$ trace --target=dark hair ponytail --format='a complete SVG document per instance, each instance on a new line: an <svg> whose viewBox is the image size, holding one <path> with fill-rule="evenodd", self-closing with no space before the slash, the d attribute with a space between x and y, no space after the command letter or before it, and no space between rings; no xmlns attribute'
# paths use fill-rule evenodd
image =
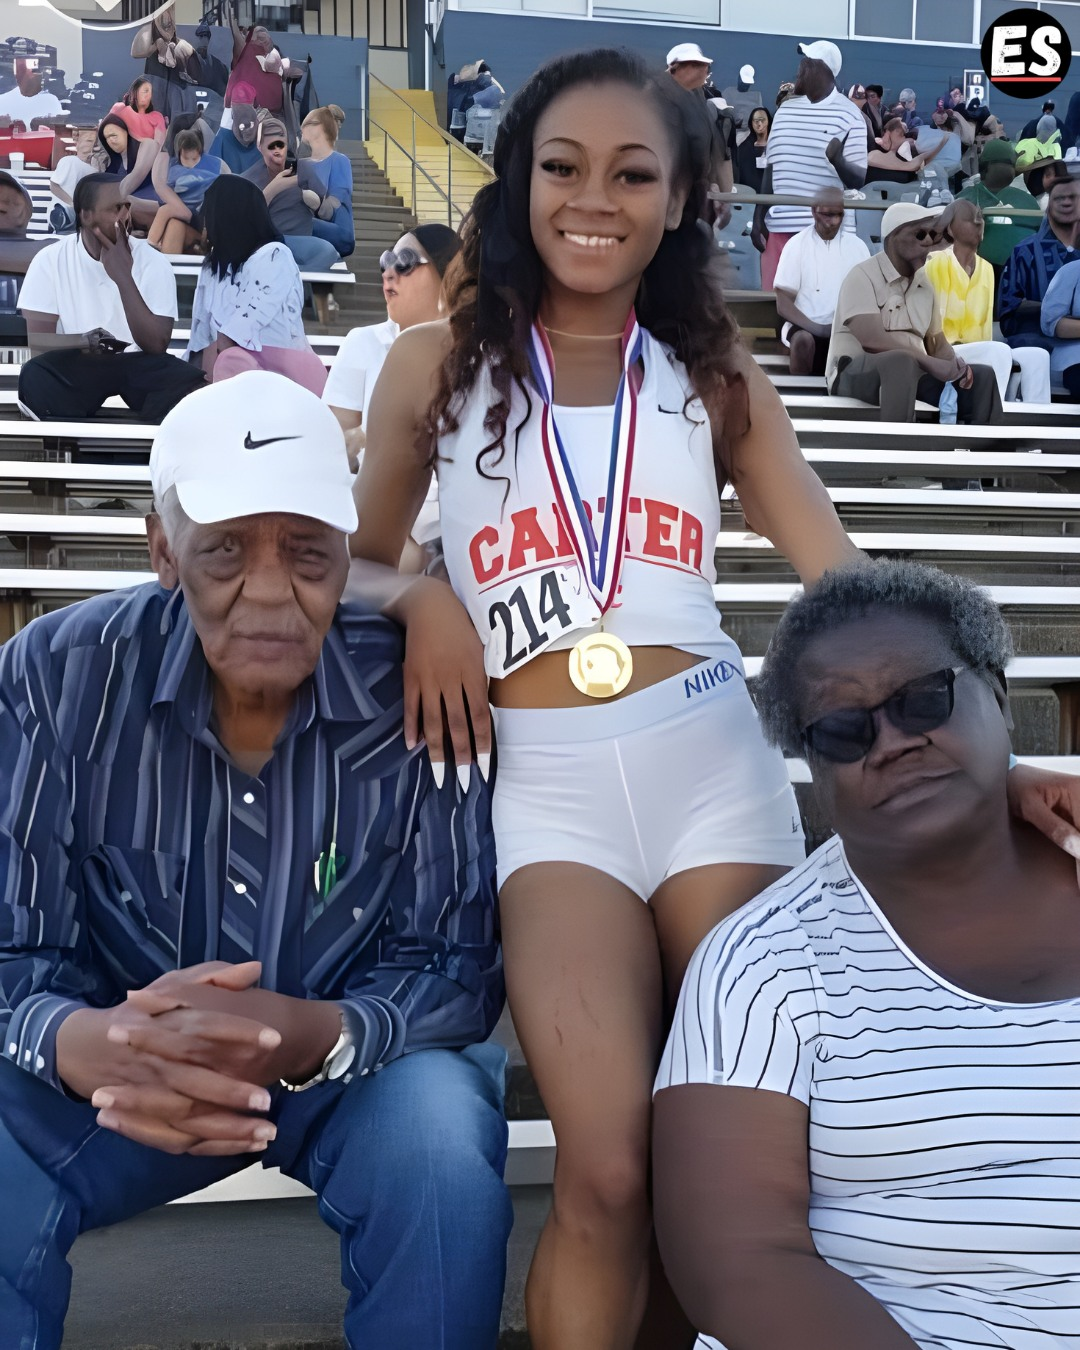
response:
<svg viewBox="0 0 1080 1350"><path fill-rule="evenodd" d="M495 398L486 411L484 427L491 440L477 453L477 470L483 474L486 455L492 468L502 461L514 385L525 395L527 414L532 402L527 384L530 330L538 311L545 273L529 227L534 130L541 115L558 95L579 85L624 84L648 98L664 121L675 160L673 182L688 195L678 227L667 231L643 275L635 306L640 324L671 349L686 366L695 391L719 426L718 444L746 429L746 395L740 364L741 345L738 330L723 300L718 252L707 228L701 222L712 172L714 135L708 107L699 95L683 90L669 75L652 76L638 56L625 50L596 49L559 57L542 65L515 95L500 124L493 157L497 179L479 190L461 228L462 250L448 270L446 284L452 342L427 423L434 461L436 437L457 429L460 412L484 365L489 370Z"/></svg>

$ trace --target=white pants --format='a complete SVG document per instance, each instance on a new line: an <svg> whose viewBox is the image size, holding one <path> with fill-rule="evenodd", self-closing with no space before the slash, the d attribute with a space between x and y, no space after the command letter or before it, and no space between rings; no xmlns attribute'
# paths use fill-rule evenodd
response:
<svg viewBox="0 0 1080 1350"><path fill-rule="evenodd" d="M1012 348L1005 342L989 341L954 345L953 351L970 365L986 365L993 369L1002 402L1019 399L1025 403L1046 404L1051 403L1050 370L1050 357L1047 351L1038 347ZM1019 374L1013 374L1013 364L1019 365Z"/></svg>

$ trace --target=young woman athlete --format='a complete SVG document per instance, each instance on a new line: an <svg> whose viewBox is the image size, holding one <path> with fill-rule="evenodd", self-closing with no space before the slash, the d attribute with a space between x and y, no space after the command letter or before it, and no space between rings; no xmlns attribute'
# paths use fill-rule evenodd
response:
<svg viewBox="0 0 1080 1350"><path fill-rule="evenodd" d="M537 1248L527 1288L529 1330L536 1350L626 1350L634 1344L647 1299L650 1234L647 1183L651 1089L661 1043L665 988L672 999L700 937L804 856L798 814L781 757L766 747L747 695L737 646L722 630L712 591L721 481L732 482L748 519L788 557L806 583L855 555L820 481L803 459L777 394L744 349L721 297L711 239L701 227L711 146L704 105L667 78L654 81L630 53L600 50L550 61L521 88L503 121L495 153L496 181L481 190L463 227L463 252L447 274L449 320L410 328L391 347L371 405L354 554L393 569L436 465L449 585L431 577L411 582L388 609L406 626L407 735L424 735L438 772L451 747L459 776L488 761L490 697L499 751L494 810L507 990L515 1024L558 1138L553 1208Z"/></svg>

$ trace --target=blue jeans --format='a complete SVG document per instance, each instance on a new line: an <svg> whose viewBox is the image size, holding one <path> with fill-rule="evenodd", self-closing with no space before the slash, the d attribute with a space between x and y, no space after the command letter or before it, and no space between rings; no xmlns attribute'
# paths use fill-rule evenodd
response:
<svg viewBox="0 0 1080 1350"><path fill-rule="evenodd" d="M335 211L331 220L327 221L317 218L312 221L313 235L332 244L341 259L350 256L355 250L355 236L354 223L351 207L342 204Z"/></svg>
<svg viewBox="0 0 1080 1350"><path fill-rule="evenodd" d="M340 260L340 256L334 245L327 240L311 236L284 236L283 239L301 270L324 271L329 270L331 266Z"/></svg>
<svg viewBox="0 0 1080 1350"><path fill-rule="evenodd" d="M502 1178L508 1137L502 1106L505 1053L487 1043L464 1051L432 1050L410 1054L344 1087L328 1083L299 1094L277 1091L270 1114L279 1132L261 1159L314 1189L323 1220L341 1236L342 1282L349 1293L344 1321L347 1344L357 1350L494 1350L497 1340L512 1210ZM5 1350L55 1350L61 1343L72 1278L66 1256L79 1232L114 1223L205 1186L247 1166L253 1158L173 1157L96 1126L94 1109L68 1099L5 1060L0 1060L0 1185L4 1199L0 1238L0 1345Z"/></svg>

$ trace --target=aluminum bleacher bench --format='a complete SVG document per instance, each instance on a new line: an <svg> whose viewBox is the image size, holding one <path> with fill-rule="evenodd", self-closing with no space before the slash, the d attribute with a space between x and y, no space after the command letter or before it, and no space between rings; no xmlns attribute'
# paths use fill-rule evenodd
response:
<svg viewBox="0 0 1080 1350"><path fill-rule="evenodd" d="M878 447L911 446L912 450L969 448L976 446L983 448L1032 445L1043 447L1051 443L1060 443L1065 449L1077 444L1080 429L1076 424L1030 425L1015 420L995 425L888 422L875 419L852 419L796 416L792 418L796 434L802 447L871 438Z"/></svg>
<svg viewBox="0 0 1080 1350"><path fill-rule="evenodd" d="M726 613L745 606L778 611L803 590L796 581L779 582L724 582L713 585L714 599ZM1002 609L1080 609L1080 585L1040 586L991 584L982 588Z"/></svg>
<svg viewBox="0 0 1080 1350"><path fill-rule="evenodd" d="M868 471L884 475L906 474L927 474L937 477L955 477L967 480L986 477L1027 475L1054 475L1080 470L1080 453L1025 453L1021 450L950 448L940 445L927 445L920 426L919 437L912 437L911 446L899 441L897 449L875 449L860 445L835 447L803 446L804 457L825 477L850 476L865 477Z"/></svg>
<svg viewBox="0 0 1080 1350"><path fill-rule="evenodd" d="M996 558L1080 556L1080 536L1066 537L1055 535L946 534L912 531L866 532L849 530L849 537L856 547L868 552L973 555ZM717 551L722 554L768 553L776 551L772 542L762 536L745 531L722 531L717 540Z"/></svg>
<svg viewBox="0 0 1080 1350"><path fill-rule="evenodd" d="M1024 687L1035 685L1040 686L1069 681L1080 681L1080 656L1027 656L1015 657L1007 664L1006 673L1010 685ZM743 665L748 679L753 679L759 672L764 658L760 656L743 656Z"/></svg>

